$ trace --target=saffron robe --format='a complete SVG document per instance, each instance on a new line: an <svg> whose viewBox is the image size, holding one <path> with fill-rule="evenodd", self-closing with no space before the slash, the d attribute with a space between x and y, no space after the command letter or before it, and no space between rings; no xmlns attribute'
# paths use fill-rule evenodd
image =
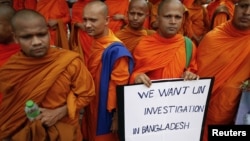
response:
<svg viewBox="0 0 250 141"><path fill-rule="evenodd" d="M114 33L123 28L124 24L125 26L127 22L125 18L125 21L123 20L113 20L112 17L117 14L121 14L125 16L126 19L127 17L127 13L129 4L129 0L105 0L106 5L107 3L108 9L110 20L108 26L109 24L109 27Z"/></svg>
<svg viewBox="0 0 250 141"><path fill-rule="evenodd" d="M25 102L30 99L36 102L39 106L39 107L53 109L60 107L67 104L68 114L57 122L62 122L71 125L76 131L75 137L78 141L82 141L82 139L79 122L79 110L90 103L95 94L94 83L90 73L85 66L77 53L59 48L49 48L47 55L41 58L26 57L22 52L20 52L12 56L6 64L0 68L0 92L4 94L3 99L0 109L0 139L1 139L18 134L19 131L26 126L29 126L28 118L26 116L24 109Z"/></svg>
<svg viewBox="0 0 250 141"><path fill-rule="evenodd" d="M220 25L220 24L225 22L232 18L234 10L234 2L233 4L232 0L216 0L214 1L209 4L208 3L207 9L210 22L211 27L210 28L212 29L217 26ZM220 11L218 8L219 7L222 6L226 7L226 11L221 9Z"/></svg>
<svg viewBox="0 0 250 141"><path fill-rule="evenodd" d="M192 72L196 72L197 70L196 53L196 47L194 43L192 43L192 55L189 67L187 69L186 66L186 55L185 40L183 35L179 34L178 34L171 38L165 38L161 37L158 33L155 33L154 35L148 36L143 37L134 50L133 55L135 62L135 67L133 72L131 76L130 83L134 83L135 78L138 74L143 73L147 74L151 80L161 79L174 78L180 78L186 69Z"/></svg>
<svg viewBox="0 0 250 141"><path fill-rule="evenodd" d="M7 44L9 45L1 44L0 45L0 68L6 61L7 63L7 61L12 55L16 53L20 50L20 46L18 44L12 43L14 44ZM0 92L0 106L1 104L2 98L2 94Z"/></svg>
<svg viewBox="0 0 250 141"><path fill-rule="evenodd" d="M198 72L197 72L200 77L215 77L215 79L209 104L208 111L206 119L206 124L205 128L204 141L207 141L207 125L212 124L232 124L235 118L240 97L240 86L246 79L250 77L250 61L249 63L250 55L250 30L240 31L233 27L231 21L229 21L215 28L206 35L200 43L198 50L197 58L198 62Z"/></svg>
<svg viewBox="0 0 250 141"><path fill-rule="evenodd" d="M83 9L87 3L91 1L92 0L79 0L73 4L72 9L71 29L70 38L70 43L72 50L74 48L74 44L79 47L82 51L82 56L86 65L88 61L90 52L93 39L93 38L86 33L86 32L79 28L80 27L75 26L76 23L82 23L83 21L82 14L83 16Z"/></svg>
<svg viewBox="0 0 250 141"><path fill-rule="evenodd" d="M93 101L90 104L90 105L85 108L85 114L83 117L83 131L87 132L87 137L83 139L88 139L88 141L119 141L118 136L117 134L111 133L106 134L102 135L96 135L97 130L98 110L99 100L103 97L100 97L100 90L102 85L99 83L103 80L101 80L102 62L102 55L106 48L108 48L110 44L114 43L115 42L121 42L114 34L110 29L109 31L109 35L102 37L98 39L94 39L94 41L91 52L88 67L93 77L95 84L96 92L97 94ZM116 87L118 85L123 85L128 84L130 74L129 71L129 62L128 64L129 58L125 56L120 58L115 62L111 74L107 74L105 75L109 75L110 80L108 84L108 96L106 109L110 112L111 112L117 108Z"/></svg>
<svg viewBox="0 0 250 141"><path fill-rule="evenodd" d="M13 8L18 11L18 10L25 9L30 9L35 10L36 8L37 0L13 0Z"/></svg>
<svg viewBox="0 0 250 141"><path fill-rule="evenodd" d="M62 23L63 24L63 28L59 29L59 27L56 29L49 28L49 31L51 40L50 44L53 45L61 47L61 45L56 43L58 43L58 40L63 41L68 40L64 38L67 37L67 23L68 25L70 22L70 15L69 8L66 1L64 0L39 0L37 3L36 11L37 11L43 15L45 17L46 21L53 19L58 20L58 24ZM61 38L60 40L61 36L65 37L62 39ZM64 30L58 32L57 30ZM64 34L65 35L60 35L60 34Z"/></svg>
<svg viewBox="0 0 250 141"><path fill-rule="evenodd" d="M201 38L208 32L210 28L208 15L207 14L207 10L201 5L197 5L193 4L187 8L188 10L188 15L186 20L185 21L184 31L185 35L192 39L198 46L199 42L197 42L197 39Z"/></svg>
<svg viewBox="0 0 250 141"><path fill-rule="evenodd" d="M141 39L142 37L153 34L154 33L156 32L153 30L141 29L143 30L134 30L128 26L125 27L125 28L115 33L115 34L125 45L131 53L132 53L134 49L138 43Z"/></svg>

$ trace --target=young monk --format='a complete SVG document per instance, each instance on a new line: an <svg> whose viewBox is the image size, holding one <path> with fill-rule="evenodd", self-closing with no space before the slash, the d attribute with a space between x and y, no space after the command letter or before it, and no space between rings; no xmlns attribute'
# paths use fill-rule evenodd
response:
<svg viewBox="0 0 250 141"><path fill-rule="evenodd" d="M93 79L77 53L57 47L50 47L49 34L46 21L43 16L35 11L29 10L21 10L16 13L12 19L11 24L13 28L15 40L21 47L21 51L11 57L0 69L0 92L4 95L2 103L0 107L0 140L20 140L24 141L33 140L45 140L50 139L50 141L67 140L71 140L82 141L82 137L79 122L79 110L88 104L93 99L95 92ZM24 110L25 102L30 99L36 102L40 108L40 115L32 122L28 121Z"/></svg>
<svg viewBox="0 0 250 141"><path fill-rule="evenodd" d="M130 83L143 83L150 88L151 80L157 79L176 78L183 78L187 80L192 80L200 77L194 73L197 71L196 52L196 47L194 43L190 39L188 40L192 45L192 55L190 59L190 64L186 67L186 48L184 36L182 34L178 34L179 29L181 28L183 17L185 10L181 2L176 0L164 0L159 4L157 21L159 26L157 33L150 36L143 37L134 50L133 55L135 62L135 67L130 80Z"/></svg>
<svg viewBox="0 0 250 141"><path fill-rule="evenodd" d="M202 77L215 77L215 81L213 87L207 114L205 130L203 141L207 141L208 137L207 126L213 124L223 125L234 124L235 119L241 93L240 85L247 79L250 78L250 63L249 59L250 55L250 39L249 41L250 33L250 0L239 0L235 7L232 20L228 21L225 23L215 28L211 31L205 35L198 48L198 52L197 56L198 62L198 74Z"/></svg>
<svg viewBox="0 0 250 141"><path fill-rule="evenodd" d="M128 84L130 74L133 68L133 63L132 56L125 46L122 43L114 34L111 29L108 28L109 19L108 12L108 8L106 4L100 1L92 1L87 4L84 9L83 16L85 29L88 34L94 38L94 42L92 47L89 60L88 67L94 79L95 83L96 92L97 94L95 98L85 110L83 124L83 128L88 132L87 141L119 141L117 132L118 128L118 119L116 93L116 86Z"/></svg>
<svg viewBox="0 0 250 141"><path fill-rule="evenodd" d="M148 30L143 27L145 21L148 16L149 12L148 3L144 0L134 0L129 3L128 14L128 25L123 29L115 33L118 38L123 41L123 42L130 52L132 53L135 47L143 36L149 35L155 33L155 31L153 30Z"/></svg>
<svg viewBox="0 0 250 141"><path fill-rule="evenodd" d="M87 3L88 3L93 0L79 0L73 4L72 9L71 27L70 40L70 45L73 50L74 50L75 46L78 46L81 50L82 48L82 56L86 66L89 58L89 54L90 52L93 39L93 38L86 33L83 24L83 9Z"/></svg>

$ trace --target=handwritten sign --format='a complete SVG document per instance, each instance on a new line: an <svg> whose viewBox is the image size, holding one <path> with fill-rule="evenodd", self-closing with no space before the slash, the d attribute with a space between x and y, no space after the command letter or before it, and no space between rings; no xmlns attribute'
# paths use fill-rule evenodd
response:
<svg viewBox="0 0 250 141"><path fill-rule="evenodd" d="M185 140L190 141L200 141L203 130L203 122L206 112L208 100L213 82L213 78L203 78L199 80L189 81L184 81L179 79L173 80L164 80L153 82L150 88L147 87L143 84L119 86L117 88L119 124L119 135L121 141L181 141Z"/></svg>

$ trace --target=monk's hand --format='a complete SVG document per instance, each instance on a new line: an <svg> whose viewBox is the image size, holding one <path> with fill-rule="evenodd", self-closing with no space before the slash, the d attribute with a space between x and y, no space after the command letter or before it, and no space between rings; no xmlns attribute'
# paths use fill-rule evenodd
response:
<svg viewBox="0 0 250 141"><path fill-rule="evenodd" d="M189 71L185 71L182 76L184 79L185 80L198 80L199 78L199 76Z"/></svg>
<svg viewBox="0 0 250 141"><path fill-rule="evenodd" d="M54 125L57 121L61 119L66 115L67 115L67 107L66 105L55 109L52 109L40 108L40 112L41 112L39 116L36 117L36 120L41 120L41 123L46 126L49 127Z"/></svg>
<svg viewBox="0 0 250 141"><path fill-rule="evenodd" d="M135 77L135 82L136 84L141 83L145 84L147 87L150 87L152 83L150 79L147 75L143 73L144 74L140 74Z"/></svg>
<svg viewBox="0 0 250 141"><path fill-rule="evenodd" d="M50 28L55 29L57 28L58 21L54 19L50 19L52 20L48 20L48 24Z"/></svg>
<svg viewBox="0 0 250 141"><path fill-rule="evenodd" d="M115 20L125 20L125 16L122 14L116 14L114 15L113 15L112 19Z"/></svg>
<svg viewBox="0 0 250 141"><path fill-rule="evenodd" d="M118 129L118 116L117 112L115 112L113 117L112 120L111 129L109 129L113 132L111 133L117 133Z"/></svg>

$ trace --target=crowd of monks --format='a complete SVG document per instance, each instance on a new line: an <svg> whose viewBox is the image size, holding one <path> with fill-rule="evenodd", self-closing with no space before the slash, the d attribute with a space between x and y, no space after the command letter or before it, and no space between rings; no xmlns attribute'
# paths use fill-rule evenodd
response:
<svg viewBox="0 0 250 141"><path fill-rule="evenodd" d="M25 9L23 8L35 10L41 13L46 19L50 28L51 41L51 45L60 46L79 52L82 56L86 64L88 61L89 55L92 39L84 32L82 15L84 6L92 0L78 0L72 4L64 0L13 0L13 6L16 10ZM234 7L234 3L238 0L212 0L214 1L206 0L181 0L186 9L185 19L183 23L183 27L179 32L183 34L193 40L196 45L198 45L203 36L214 27L232 18ZM102 0L108 5L109 9L109 13L110 19L109 24L109 28L116 33L118 31L125 27L128 22L127 17L127 13L129 2L129 0ZM148 16L144 23L144 29L157 30L157 24L155 23L157 14L157 8L161 0L148 0L149 12ZM130 44L136 45L131 40ZM69 42L67 42L66 38L69 38ZM81 46L81 50L77 48Z"/></svg>
<svg viewBox="0 0 250 141"><path fill-rule="evenodd" d="M94 38L90 36L85 29L83 16L84 12L84 7L90 2L99 0L78 0L71 5L64 0L13 0L13 8L17 11L23 9L31 9L38 12L44 16L49 28L50 38L50 45L60 47L78 52L86 65L91 64L98 64L98 61L101 61L101 54L94 56L99 59L93 59L93 54L90 54L91 50L98 50L98 48L92 48ZM148 10L147 16L143 22L143 26L135 26L139 23L133 23L134 25L129 25L128 12L130 0L102 0L108 7L109 22L107 27L115 34L107 35L118 41L121 41L127 47L131 54L139 56L143 53L148 56L147 52L142 52L148 49L149 45L154 46L153 41L150 41L139 44L146 47L139 50L134 50L144 36L155 36L155 38L161 38L157 36L158 25L157 20L158 6L162 0L147 0ZM205 35L216 27L232 19L234 11L235 3L239 0L180 0L185 8L184 16L182 26L178 32L192 40L194 45L198 48L202 39ZM10 56L19 50L18 45L14 44L7 48L4 43L0 43L0 67L6 62ZM93 67L88 71L93 72L101 68ZM100 38L99 42L105 42L106 40ZM3 96L0 93L0 103ZM88 133L83 130L83 136ZM147 66L150 67L159 67L157 63L157 66ZM158 79L158 76L153 76L153 78ZM157 50L154 52L148 52L157 54ZM146 63L142 61L134 63ZM1 13L0 15L0 21L1 19ZM203 46L207 46L204 43ZM156 54L154 57L158 57Z"/></svg>

